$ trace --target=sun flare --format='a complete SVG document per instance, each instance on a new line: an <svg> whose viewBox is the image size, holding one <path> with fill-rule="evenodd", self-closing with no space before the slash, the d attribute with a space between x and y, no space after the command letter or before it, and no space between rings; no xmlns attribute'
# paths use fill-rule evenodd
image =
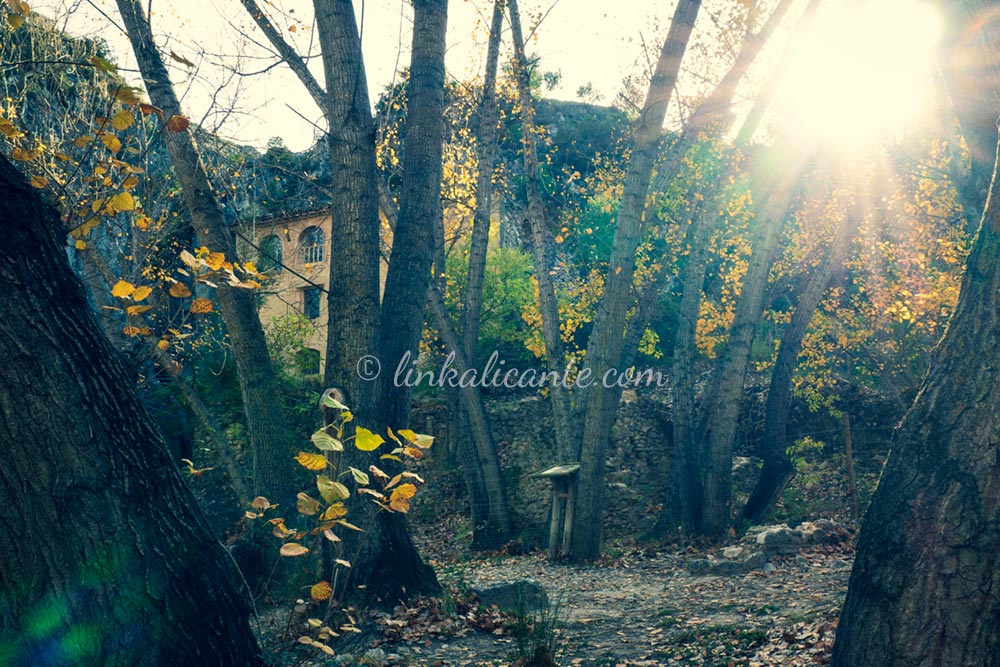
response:
<svg viewBox="0 0 1000 667"><path fill-rule="evenodd" d="M928 84L934 63L933 51L943 29L943 21L937 10L929 4L915 0L875 0L868 2L848 1L825 3L793 48L782 83L779 102L794 129L810 138L844 148L856 149L868 146L886 133L919 117L929 103Z"/></svg>

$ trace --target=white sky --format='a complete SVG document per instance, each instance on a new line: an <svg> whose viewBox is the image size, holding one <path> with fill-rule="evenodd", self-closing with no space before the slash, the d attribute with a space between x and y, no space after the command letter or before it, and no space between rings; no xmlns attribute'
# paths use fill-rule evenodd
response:
<svg viewBox="0 0 1000 667"><path fill-rule="evenodd" d="M632 72L645 42L655 55L658 39L674 8L673 0L616 0L523 0L521 10L526 31L546 14L527 49L541 56L543 70L561 70L563 83L549 95L564 99L576 99L577 88L591 82L606 104L612 102L625 75ZM185 109L197 122L211 105L212 94L225 73L221 63L249 72L265 68L274 60L246 38L265 42L238 0L152 0L154 33L164 53L172 51L201 65L197 78L185 67L172 62L171 77L184 97ZM319 113L300 84L284 65L263 75L240 80L239 86L229 85L217 99L224 109L235 94L240 115L206 117L205 125L226 137L260 147L272 136L281 136L289 147L298 151L312 144L315 128L301 116L318 123ZM372 102L392 79L396 69L408 66L412 7L404 0L366 0L355 5L364 10L363 43ZM492 0L450 0L447 67L451 77L466 79L481 73ZM118 22L115 0L38 0L32 3L34 11L59 19L73 34L104 38L121 68L135 67L126 38L101 12ZM312 37L310 0L275 0L273 6L260 2L301 52L307 51ZM322 83L322 69L317 58L312 67ZM284 9L286 19L275 13L275 5ZM198 57L202 50L218 56ZM286 30L295 23L295 33Z"/></svg>

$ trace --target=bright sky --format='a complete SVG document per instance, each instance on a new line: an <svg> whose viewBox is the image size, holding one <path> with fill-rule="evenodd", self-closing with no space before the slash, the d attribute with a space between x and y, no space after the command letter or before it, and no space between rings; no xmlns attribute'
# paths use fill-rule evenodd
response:
<svg viewBox="0 0 1000 667"><path fill-rule="evenodd" d="M674 1L622 0L611 2L599 0L523 0L521 10L526 31L546 15L528 48L542 57L542 69L562 71L562 84L549 95L575 100L577 88L590 82L609 104L642 52L643 39L655 50L657 26L667 26ZM153 26L159 45L201 65L200 50L225 56L207 58L195 81L184 66L173 64L171 75L185 97L185 108L196 121L203 116L225 71L217 66L220 61L248 72L265 68L272 60L246 37L265 42L238 0L153 0ZM223 106L235 94L242 114L228 117L219 129L221 135L257 146L263 146L271 136L281 136L289 147L299 151L312 143L315 130L301 115L318 123L318 112L294 76L283 65L264 75L232 82L219 99ZM403 0L366 0L355 5L364 12L363 45L372 100L391 81L397 69L408 66L412 8ZM451 0L449 10L448 52L447 63L450 76L463 79L480 74L485 54L485 43L492 6L492 0ZM114 0L36 0L32 9L51 17L58 16L72 34L104 38L121 67L135 67L126 38L103 15L118 21ZM285 9L285 19L275 14L272 7L261 3L302 53L307 51L312 37L310 0L276 0L274 4ZM205 118L210 130L220 122L220 116ZM317 60L312 67L322 83L322 69Z"/></svg>

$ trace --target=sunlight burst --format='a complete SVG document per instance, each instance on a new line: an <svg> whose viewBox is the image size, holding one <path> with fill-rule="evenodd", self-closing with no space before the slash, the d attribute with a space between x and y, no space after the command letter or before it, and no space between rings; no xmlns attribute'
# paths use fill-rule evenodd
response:
<svg viewBox="0 0 1000 667"><path fill-rule="evenodd" d="M867 147L886 133L917 118L929 103L928 80L933 67L933 50L943 30L942 18L934 7L916 0L883 0L879 1L828 3L820 9L808 29L798 38L783 78L779 102L796 130L807 137L848 149Z"/></svg>

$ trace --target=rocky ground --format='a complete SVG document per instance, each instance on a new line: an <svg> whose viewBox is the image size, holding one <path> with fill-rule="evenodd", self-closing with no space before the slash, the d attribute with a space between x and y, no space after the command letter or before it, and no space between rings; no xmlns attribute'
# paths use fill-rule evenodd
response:
<svg viewBox="0 0 1000 667"><path fill-rule="evenodd" d="M770 554L766 564L745 573L725 576L702 574L706 560L719 570L723 549L654 550L635 547L595 565L550 564L541 554L468 560L438 567L442 581L459 591L524 580L540 583L560 610L556 645L558 665L603 666L716 665L720 666L811 665L827 663L854 553L849 541L837 544L807 544L795 550L788 547L785 533L778 538L784 553ZM435 631L421 632L420 612L413 611L396 616L415 630L402 642L384 642L382 649L397 662L416 665L505 666L517 663L517 645L508 627L471 631L459 637L439 637ZM744 550L754 550L759 540L753 534L744 540Z"/></svg>

